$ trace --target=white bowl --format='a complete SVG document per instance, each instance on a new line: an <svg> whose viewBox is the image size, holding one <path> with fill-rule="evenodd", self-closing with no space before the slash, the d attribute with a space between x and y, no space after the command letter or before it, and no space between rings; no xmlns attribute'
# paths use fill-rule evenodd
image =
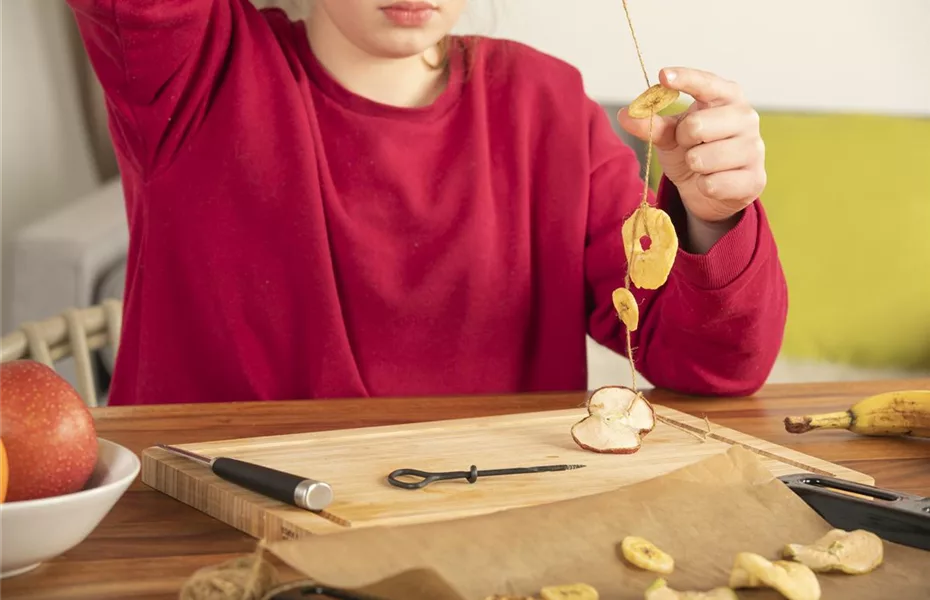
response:
<svg viewBox="0 0 930 600"><path fill-rule="evenodd" d="M110 511L139 473L141 465L139 458L131 451L110 441L98 438L98 460L94 471L85 488L78 492L56 497L0 504L0 537L3 541L0 556L0 578L12 577L32 570L44 562L58 557L84 541Z"/></svg>

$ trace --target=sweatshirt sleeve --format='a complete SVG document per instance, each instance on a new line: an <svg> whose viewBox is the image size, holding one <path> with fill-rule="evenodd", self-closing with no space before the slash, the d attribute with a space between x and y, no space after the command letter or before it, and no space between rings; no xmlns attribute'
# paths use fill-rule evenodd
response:
<svg viewBox="0 0 930 600"><path fill-rule="evenodd" d="M66 0L73 13L90 62L105 94L114 143L143 171L149 171L178 148L181 138L191 127L209 96L210 89L220 75L229 44L234 4L245 0Z"/></svg>
<svg viewBox="0 0 930 600"><path fill-rule="evenodd" d="M667 283L657 290L643 290L630 286L640 308L640 324L631 337L636 369L655 386L686 394L706 396L733 396L754 394L765 382L781 349L787 313L787 288L773 235L759 199L742 212L739 222L706 255L693 255L680 248ZM623 286L627 267L621 231L622 225L641 202L643 185L636 156L611 129L604 111L595 105L591 113L591 180L585 262L589 315L588 333L599 343L627 357L626 331L612 305L612 290ZM681 241L687 235L684 209L674 184L663 177L656 196L650 195L650 203L666 210L675 222Z"/></svg>

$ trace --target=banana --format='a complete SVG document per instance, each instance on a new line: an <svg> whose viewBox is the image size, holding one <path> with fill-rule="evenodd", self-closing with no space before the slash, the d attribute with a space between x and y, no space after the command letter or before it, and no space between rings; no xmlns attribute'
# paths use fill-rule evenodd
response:
<svg viewBox="0 0 930 600"><path fill-rule="evenodd" d="M788 432L797 434L804 433L817 429L843 429L859 434L871 436L906 436L930 438L930 390L903 390L882 393L862 399L844 411L798 416L789 416L784 419L785 428Z"/></svg>

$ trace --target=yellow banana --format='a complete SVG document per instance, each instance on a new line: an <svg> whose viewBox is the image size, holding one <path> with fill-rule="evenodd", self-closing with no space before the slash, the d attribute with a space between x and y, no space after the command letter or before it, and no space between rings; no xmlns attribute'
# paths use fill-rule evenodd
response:
<svg viewBox="0 0 930 600"><path fill-rule="evenodd" d="M882 393L860 400L844 411L807 415L798 417L790 416L784 420L786 430L791 433L804 433L817 429L843 429L859 434L873 436L909 436L930 438L930 390L903 390Z"/></svg>

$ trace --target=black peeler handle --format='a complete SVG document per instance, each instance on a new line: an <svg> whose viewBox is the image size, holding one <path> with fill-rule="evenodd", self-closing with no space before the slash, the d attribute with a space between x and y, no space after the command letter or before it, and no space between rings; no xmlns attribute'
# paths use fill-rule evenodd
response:
<svg viewBox="0 0 930 600"><path fill-rule="evenodd" d="M821 516L834 527L846 530L865 529L888 541L930 551L930 498L880 488L837 478L809 473L778 477L783 482Z"/></svg>
<svg viewBox="0 0 930 600"><path fill-rule="evenodd" d="M309 598L313 597L331 600L384 600L375 597L345 590L314 584L310 584L300 587L296 587L279 593L273 596L270 600L298 600L302 598Z"/></svg>

